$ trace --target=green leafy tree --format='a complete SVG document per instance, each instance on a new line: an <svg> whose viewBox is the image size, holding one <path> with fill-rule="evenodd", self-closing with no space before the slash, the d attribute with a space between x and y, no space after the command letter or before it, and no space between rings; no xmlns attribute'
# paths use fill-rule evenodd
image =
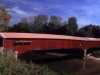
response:
<svg viewBox="0 0 100 75"><path fill-rule="evenodd" d="M77 32L78 28L77 19L74 17L70 17L68 20L68 33L69 35L73 35Z"/></svg>
<svg viewBox="0 0 100 75"><path fill-rule="evenodd" d="M79 29L77 33L78 36L87 37L93 37L93 29L94 25L90 24L91 25L87 25Z"/></svg>
<svg viewBox="0 0 100 75"><path fill-rule="evenodd" d="M93 37L98 38L100 38L100 26L95 26L94 24L92 31Z"/></svg>
<svg viewBox="0 0 100 75"><path fill-rule="evenodd" d="M43 33L44 32L43 29L44 25L46 25L48 21L48 16L44 15L38 15L36 16L30 17L29 20L30 24L32 29L31 28L32 32L40 33Z"/></svg>
<svg viewBox="0 0 100 75"><path fill-rule="evenodd" d="M53 25L58 26L62 24L62 18L58 16L51 16L50 19L50 23L55 24Z"/></svg>
<svg viewBox="0 0 100 75"><path fill-rule="evenodd" d="M47 26L47 33L52 34L58 34L58 31L56 30L60 29L60 28L62 24L62 18L57 16L51 16L49 20L49 22Z"/></svg>
<svg viewBox="0 0 100 75"><path fill-rule="evenodd" d="M11 32L24 32L28 33L31 32L29 23L28 22L26 18L22 18L21 21L22 22L18 22L20 23L14 25L11 27L10 27L8 31Z"/></svg>
<svg viewBox="0 0 100 75"><path fill-rule="evenodd" d="M85 31L81 28L75 33L76 36L83 37L87 37L87 35Z"/></svg>

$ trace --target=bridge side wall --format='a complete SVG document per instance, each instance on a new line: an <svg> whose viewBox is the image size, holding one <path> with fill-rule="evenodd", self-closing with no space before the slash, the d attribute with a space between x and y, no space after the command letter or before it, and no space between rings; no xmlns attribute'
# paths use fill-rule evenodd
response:
<svg viewBox="0 0 100 75"><path fill-rule="evenodd" d="M86 49L93 48L100 48L100 41L85 41L84 44L85 42L85 47Z"/></svg>
<svg viewBox="0 0 100 75"><path fill-rule="evenodd" d="M77 48L81 49L84 48L84 45L82 41L68 40L54 39L5 39L4 42L4 48L10 48L16 51L18 51L18 53L19 55L24 53L30 50L44 50L59 49L70 49ZM13 44L16 43L17 40L17 42L20 41L24 41L21 43ZM25 41L27 42L24 42ZM28 42L29 41L31 42Z"/></svg>
<svg viewBox="0 0 100 75"><path fill-rule="evenodd" d="M31 50L44 50L59 49L67 49L65 50L72 49L76 49L74 48L78 49L82 49L84 52L84 50L88 50L90 48L100 47L100 42L96 41L83 41L73 40L69 40L55 39L15 39L11 38L13 39L4 39L4 48L10 48L16 51L18 51L18 55L19 55ZM15 43L19 41L20 41L22 42L20 43Z"/></svg>

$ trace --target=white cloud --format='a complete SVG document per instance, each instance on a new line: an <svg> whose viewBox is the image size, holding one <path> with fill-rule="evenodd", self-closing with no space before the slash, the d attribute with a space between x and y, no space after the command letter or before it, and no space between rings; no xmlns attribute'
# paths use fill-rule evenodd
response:
<svg viewBox="0 0 100 75"><path fill-rule="evenodd" d="M14 16L19 17L25 17L34 16L34 14L43 14L45 13L47 15L55 15L60 16L67 19L68 17L75 16L78 20L79 25L83 25L95 23L95 24L99 24L100 22L98 21L98 17L100 17L99 15L100 13L100 8L99 10L100 4L100 0L86 0L82 1L85 3L78 4L78 1L77 4L74 0L72 1L67 2L67 1L68 0L64 1L68 3L60 3L61 0L57 0L59 1L55 0L54 1L52 0L50 3L49 0L47 1L48 2L44 2L37 0L15 0L17 1L13 0L8 0L6 1L11 1L16 4L14 6L13 8L9 9L11 14ZM25 10L25 7L27 7L27 10ZM24 6L21 6L22 5ZM24 8L21 8L22 7Z"/></svg>
<svg viewBox="0 0 100 75"><path fill-rule="evenodd" d="M18 5L17 7L12 8L12 12L13 11L20 15L26 15L28 14L24 11L20 9L19 9Z"/></svg>
<svg viewBox="0 0 100 75"><path fill-rule="evenodd" d="M43 7L39 7L38 5L38 7L34 6L33 7L32 9L37 12L43 12L45 9Z"/></svg>
<svg viewBox="0 0 100 75"><path fill-rule="evenodd" d="M87 0L87 4L86 5L83 5L79 9L83 10L83 12L85 15L81 16L77 14L77 17L78 17L78 22L80 25L87 25L87 24L96 24L96 25L100 25L100 22L99 19L100 19L99 13L100 14L100 10L99 10L100 8L99 9L100 5L99 4L100 4L100 0L97 0L97 1L93 2L94 0ZM92 4L91 2L93 2ZM99 3L99 4L98 4Z"/></svg>

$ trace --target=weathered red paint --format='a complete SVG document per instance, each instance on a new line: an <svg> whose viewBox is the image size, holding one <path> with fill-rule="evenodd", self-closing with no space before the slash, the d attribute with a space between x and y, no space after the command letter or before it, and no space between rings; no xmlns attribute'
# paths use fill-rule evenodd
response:
<svg viewBox="0 0 100 75"><path fill-rule="evenodd" d="M70 38L72 39L68 38L70 39L61 39L57 38L59 39L55 39L51 38L53 39L49 38L51 39L47 38L42 38L44 37L40 38L4 38L4 48L10 48L16 51L18 51L18 55L20 55L28 51L43 50L59 49L76 49L74 48L79 49L86 50L84 49L88 50L89 48L93 48L100 47L100 38L99 41L95 40L97 41L93 40L92 41L90 40L86 40L86 38L81 40L75 39L77 40ZM27 41L25 42L18 44L15 45L13 44L17 41ZM29 41L31 42L26 42Z"/></svg>
<svg viewBox="0 0 100 75"><path fill-rule="evenodd" d="M24 40L28 41L32 40L31 41L30 43L26 43L25 45L25 43L17 45L13 45L14 42L22 40L23 42L23 39L8 39L4 39L4 47L7 48L11 48L19 52L19 55L31 50L43 50L58 49L74 49L72 48L76 49L74 48L78 49L77 48L85 50L84 49L94 48L95 47L100 47L100 42L95 41L97 42L93 41L79 41L75 40L77 41L73 40L65 40L57 39L59 40L55 39L57 40L51 39L24 39Z"/></svg>

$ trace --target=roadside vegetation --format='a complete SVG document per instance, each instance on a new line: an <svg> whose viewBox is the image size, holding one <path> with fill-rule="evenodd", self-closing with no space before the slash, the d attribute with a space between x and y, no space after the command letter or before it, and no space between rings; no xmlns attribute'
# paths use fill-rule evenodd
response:
<svg viewBox="0 0 100 75"><path fill-rule="evenodd" d="M44 65L40 67L38 67L32 63L27 63L24 61L19 60L17 61L13 59L3 56L0 56L0 75L59 75L57 74L56 74L52 71L48 69L46 65Z"/></svg>

